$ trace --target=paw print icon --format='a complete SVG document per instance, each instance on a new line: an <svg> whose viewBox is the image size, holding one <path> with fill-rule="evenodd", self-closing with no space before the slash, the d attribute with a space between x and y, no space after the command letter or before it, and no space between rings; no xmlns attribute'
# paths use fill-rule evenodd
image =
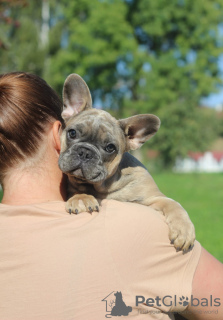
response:
<svg viewBox="0 0 223 320"><path fill-rule="evenodd" d="M184 306L188 306L189 302L189 301L188 297L185 297L183 296L179 298L180 302L179 300L179 304Z"/></svg>

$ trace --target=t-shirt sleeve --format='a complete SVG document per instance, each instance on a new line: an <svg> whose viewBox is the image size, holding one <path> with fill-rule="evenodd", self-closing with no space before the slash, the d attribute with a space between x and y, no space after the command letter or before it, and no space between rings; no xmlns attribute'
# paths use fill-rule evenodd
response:
<svg viewBox="0 0 223 320"><path fill-rule="evenodd" d="M132 203L123 203L111 200L106 200L106 227L108 246L110 250L115 267L121 278L131 295L145 297L145 300L151 298L150 302L154 301L155 306L164 312L179 312L185 310L191 298L193 277L200 257L201 247L199 243L195 242L194 248L189 252L185 254L181 251L177 252L173 245L170 242L168 235L168 226L165 222L165 218L159 213L148 207Z"/></svg>

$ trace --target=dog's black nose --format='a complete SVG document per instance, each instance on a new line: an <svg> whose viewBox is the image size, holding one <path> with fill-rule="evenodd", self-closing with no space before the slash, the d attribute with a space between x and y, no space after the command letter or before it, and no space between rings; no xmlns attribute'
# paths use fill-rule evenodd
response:
<svg viewBox="0 0 223 320"><path fill-rule="evenodd" d="M83 147L79 147L77 151L80 159L83 161L87 161L93 158L93 152L89 149Z"/></svg>

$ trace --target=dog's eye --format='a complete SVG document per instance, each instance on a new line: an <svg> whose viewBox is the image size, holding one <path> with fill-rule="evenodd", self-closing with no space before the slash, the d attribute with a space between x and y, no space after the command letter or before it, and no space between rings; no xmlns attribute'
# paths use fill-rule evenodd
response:
<svg viewBox="0 0 223 320"><path fill-rule="evenodd" d="M76 131L74 129L70 129L68 132L68 137L71 139L75 139L76 137Z"/></svg>
<svg viewBox="0 0 223 320"><path fill-rule="evenodd" d="M105 149L108 153L113 153L116 149L115 145L113 144L108 144Z"/></svg>

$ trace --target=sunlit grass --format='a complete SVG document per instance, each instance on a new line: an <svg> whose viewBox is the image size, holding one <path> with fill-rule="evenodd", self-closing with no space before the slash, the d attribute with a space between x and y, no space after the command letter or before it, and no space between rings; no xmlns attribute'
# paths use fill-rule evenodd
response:
<svg viewBox="0 0 223 320"><path fill-rule="evenodd" d="M153 174L153 177L160 189L164 194L179 202L187 211L195 226L197 239L202 245L206 249L222 262L223 262L223 190L223 174L176 174L169 172L165 173Z"/></svg>

